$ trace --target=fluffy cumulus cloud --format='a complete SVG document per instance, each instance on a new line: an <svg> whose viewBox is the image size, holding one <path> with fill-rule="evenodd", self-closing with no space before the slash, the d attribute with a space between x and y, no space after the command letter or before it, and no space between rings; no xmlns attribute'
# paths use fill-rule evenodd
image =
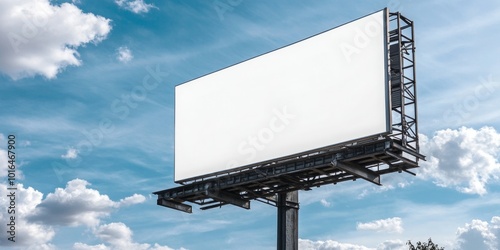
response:
<svg viewBox="0 0 500 250"><path fill-rule="evenodd" d="M19 0L17 1L0 1L0 33L4 34L0 38L0 71L14 79L39 75L49 78L54 78L65 66L77 66L81 65L78 55L77 48L88 43L97 43L105 39L111 29L110 20L90 13L85 13L72 3L63 3L59 5L54 5L48 0Z"/></svg>
<svg viewBox="0 0 500 250"><path fill-rule="evenodd" d="M143 195L135 194L133 195L120 200L120 205L123 206L127 206L135 204L143 203L146 199Z"/></svg>
<svg viewBox="0 0 500 250"><path fill-rule="evenodd" d="M117 49L117 60L121 62L126 63L132 60L133 58L133 56L131 51L129 48L122 46Z"/></svg>
<svg viewBox="0 0 500 250"><path fill-rule="evenodd" d="M15 204L11 204L11 199L12 195L6 184L0 184L0 207L9 209L3 209L0 213L0 221L3 221L0 225L0 231L5 232L4 237L0 237L0 249L14 244L18 247L36 249L54 249L54 246L49 243L55 235L55 230L50 226L39 223L34 223L26 220L26 217L34 213L36 206L40 204L42 201L43 194L40 192L30 187L26 188L21 184L16 185L17 189L15 192ZM15 235L15 244L7 239L7 233L11 228L10 224L14 223ZM13 222L11 222L11 216L15 216ZM15 215L14 212L9 213L9 211L15 211ZM37 248L32 248L34 245Z"/></svg>
<svg viewBox="0 0 500 250"><path fill-rule="evenodd" d="M91 227L97 239L103 240L104 244L90 246L83 243L74 243L74 249L95 249L116 250L121 249L154 250L172 250L172 248L156 244L152 245L135 243L132 239L132 230L122 223L114 223L99 225L100 218L107 216L116 208L144 202L146 197L137 194L124 198L117 202L110 200L108 196L100 194L97 190L86 188L90 184L84 180L76 179L68 182L65 188L57 188L54 193L49 193L44 200L42 193L30 187L26 188L21 184L16 184L15 197L15 204L12 204L10 197L11 193L6 184L0 184L0 207L8 208L0 212L0 231L9 233L11 216L15 216L14 224L15 230L15 246L24 249L50 250L58 248L51 243L55 235L58 227L84 225ZM14 244L6 237L0 237L0 250ZM9 207L15 208L15 213L9 213Z"/></svg>
<svg viewBox="0 0 500 250"><path fill-rule="evenodd" d="M490 222L479 220L474 220L469 224L468 222L464 227L460 227L457 231L457 235L458 247L457 249L462 250L474 250L478 249L491 250L495 250L500 249L500 217L494 216Z"/></svg>
<svg viewBox="0 0 500 250"><path fill-rule="evenodd" d="M107 195L102 195L97 190L86 188L89 184L86 180L76 179L68 182L65 188L57 188L54 193L48 194L46 198L37 205L35 212L28 216L30 221L47 225L70 226L86 225L92 227L96 226L100 223L100 219L109 215L115 209L121 206L139 203L145 201L145 196L134 194L133 196L123 199L119 202L112 201Z"/></svg>
<svg viewBox="0 0 500 250"><path fill-rule="evenodd" d="M299 249L304 250L376 250L373 248L369 248L364 246L351 244L347 243L342 243L335 241L331 240L321 241L313 241L305 239L299 239Z"/></svg>
<svg viewBox="0 0 500 250"><path fill-rule="evenodd" d="M360 230L368 230L380 232L398 233L402 233L404 231L402 225L402 219L398 217L394 217L392 218L378 220L366 223L358 223L357 225L357 229Z"/></svg>
<svg viewBox="0 0 500 250"><path fill-rule="evenodd" d="M156 7L154 5L145 3L144 0L115 0L115 3L122 8L123 8L137 14L142 13L148 13L151 9Z"/></svg>
<svg viewBox="0 0 500 250"><path fill-rule="evenodd" d="M463 193L476 194L482 195L487 193L486 185L493 180L498 181L500 178L500 165L499 161L500 149L500 134L493 127L484 127L478 130L471 128L463 127L457 130L448 129L437 131L431 139L422 134L420 138L421 144L421 152L427 156L427 161L422 163L418 173L420 177L426 179L433 179L437 185L445 187L452 187Z"/></svg>
<svg viewBox="0 0 500 250"><path fill-rule="evenodd" d="M166 246L162 246L158 244L151 245L146 243L137 243L133 241L133 233L131 229L122 223L112 223L106 224L100 226L93 232L95 236L104 242L104 244L93 245L89 245L79 242L74 244L73 249L76 250L120 250L124 249L145 250L175 250L171 248Z"/></svg>

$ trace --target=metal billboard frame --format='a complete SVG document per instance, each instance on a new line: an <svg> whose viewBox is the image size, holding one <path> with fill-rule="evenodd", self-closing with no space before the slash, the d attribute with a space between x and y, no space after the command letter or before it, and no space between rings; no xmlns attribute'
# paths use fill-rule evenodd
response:
<svg viewBox="0 0 500 250"><path fill-rule="evenodd" d="M388 71L390 75L388 82L390 90L391 134L352 142L348 144L338 145L286 159L276 160L265 164L218 174L182 183L176 187L154 192L158 196L157 205L163 206L192 214L192 206L186 203L198 205L202 211L230 204L250 210L250 201L255 200L278 208L278 249L297 249L297 240L298 230L297 225L299 204L297 190L310 190L315 187L360 179L366 180L377 185L381 185L381 176L393 172L405 172L414 175L409 169L418 168L418 160L425 160L425 156L419 153L417 107L414 28L413 22L398 12L391 13L385 8L387 21Z"/></svg>

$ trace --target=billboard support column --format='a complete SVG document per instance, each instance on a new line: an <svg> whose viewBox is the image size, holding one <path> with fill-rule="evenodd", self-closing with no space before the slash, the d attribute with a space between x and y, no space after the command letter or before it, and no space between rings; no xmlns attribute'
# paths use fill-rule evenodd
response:
<svg viewBox="0 0 500 250"><path fill-rule="evenodd" d="M298 212L299 208L298 195L298 191L293 191L285 193L277 193L277 218L278 216L277 225L277 250L298 250Z"/></svg>

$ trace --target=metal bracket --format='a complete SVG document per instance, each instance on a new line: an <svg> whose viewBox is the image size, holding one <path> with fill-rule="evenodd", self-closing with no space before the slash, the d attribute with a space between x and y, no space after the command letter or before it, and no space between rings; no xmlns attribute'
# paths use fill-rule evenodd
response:
<svg viewBox="0 0 500 250"><path fill-rule="evenodd" d="M192 206L180 203L180 202L173 201L171 200L167 200L163 198L158 198L157 202L157 206L158 205L170 208L184 212L188 213L192 213Z"/></svg>
<svg viewBox="0 0 500 250"><path fill-rule="evenodd" d="M374 172L370 170L352 163L342 162L338 161L337 159L333 159L332 164L334 166L344 171L364 179L377 185L381 185L380 180L380 175L379 175Z"/></svg>
<svg viewBox="0 0 500 250"><path fill-rule="evenodd" d="M207 196L220 201L234 205L240 207L247 209L250 209L250 201L241 199L240 197L232 194L231 193L219 190L207 190L206 193Z"/></svg>

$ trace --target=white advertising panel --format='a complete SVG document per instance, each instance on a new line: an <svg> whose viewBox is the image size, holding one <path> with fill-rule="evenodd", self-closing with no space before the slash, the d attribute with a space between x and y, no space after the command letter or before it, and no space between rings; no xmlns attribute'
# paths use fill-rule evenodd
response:
<svg viewBox="0 0 500 250"><path fill-rule="evenodd" d="M176 86L175 91L175 181L178 182L302 153L357 139L390 133L390 115L387 64L387 16L386 9L372 14L290 45Z"/></svg>

